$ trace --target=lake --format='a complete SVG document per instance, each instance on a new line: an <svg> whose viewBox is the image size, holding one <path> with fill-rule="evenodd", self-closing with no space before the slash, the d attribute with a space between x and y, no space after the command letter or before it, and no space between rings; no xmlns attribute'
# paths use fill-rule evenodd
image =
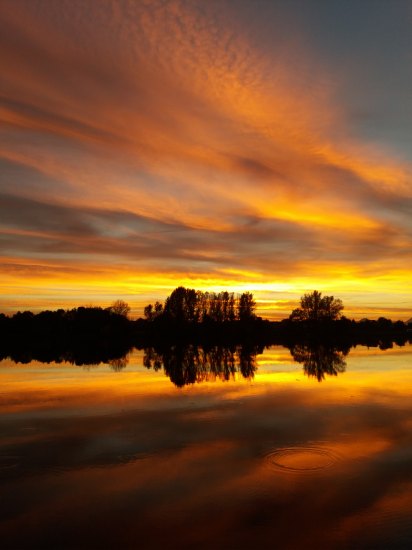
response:
<svg viewBox="0 0 412 550"><path fill-rule="evenodd" d="M125 359L97 366L78 366L68 363L15 363L7 359L0 362L0 542L2 548L144 549L171 548L221 549L258 548L359 548L406 549L412 546L412 344L388 349L357 347L346 351L295 349L293 358L288 348L273 346L256 355L249 350L191 350L179 353L135 350Z"/></svg>

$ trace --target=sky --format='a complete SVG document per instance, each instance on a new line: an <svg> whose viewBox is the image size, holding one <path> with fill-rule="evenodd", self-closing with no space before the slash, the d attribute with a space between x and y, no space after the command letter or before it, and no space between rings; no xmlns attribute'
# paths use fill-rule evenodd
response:
<svg viewBox="0 0 412 550"><path fill-rule="evenodd" d="M106 306L119 298L130 303L134 317L141 316L146 303L164 300L177 285L204 290L252 291L258 303L258 314L274 320L288 316L302 294L315 289L342 299L347 317L410 319L412 312L412 3L407 0L306 0L0 0L0 312L94 305Z"/></svg>

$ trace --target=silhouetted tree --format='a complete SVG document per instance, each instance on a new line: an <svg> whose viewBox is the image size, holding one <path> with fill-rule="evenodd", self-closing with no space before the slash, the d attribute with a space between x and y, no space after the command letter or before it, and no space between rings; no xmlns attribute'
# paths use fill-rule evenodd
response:
<svg viewBox="0 0 412 550"><path fill-rule="evenodd" d="M152 304L148 304L144 309L144 315L147 320L152 321L163 314L163 306L159 301L155 302L154 307Z"/></svg>
<svg viewBox="0 0 412 550"><path fill-rule="evenodd" d="M240 296L238 304L238 320L245 321L250 320L256 316L254 312L256 307L256 303L253 298L253 294L249 292L245 292Z"/></svg>
<svg viewBox="0 0 412 550"><path fill-rule="evenodd" d="M196 320L196 313L197 297L195 289L187 289L183 287L177 287L166 300L164 308L164 311L167 316L177 321L183 322L184 321L191 322Z"/></svg>
<svg viewBox="0 0 412 550"><path fill-rule="evenodd" d="M114 302L113 303L108 309L111 313L115 313L116 314L121 315L127 318L129 314L131 309L129 305L124 301L119 299Z"/></svg>
<svg viewBox="0 0 412 550"><path fill-rule="evenodd" d="M336 299L332 296L326 296L322 297L322 293L315 290L311 293L302 295L300 302L300 307L295 309L292 313L289 318L294 321L305 321L336 320L340 318L342 311L344 307L340 299Z"/></svg>
<svg viewBox="0 0 412 550"><path fill-rule="evenodd" d="M197 317L198 321L202 322L206 320L208 313L209 294L208 292L196 291L196 303Z"/></svg>
<svg viewBox="0 0 412 550"><path fill-rule="evenodd" d="M144 314L145 318L149 321L152 321L154 316L153 313L153 306L152 304L148 304L144 309Z"/></svg>
<svg viewBox="0 0 412 550"><path fill-rule="evenodd" d="M222 291L218 293L214 292L206 292L198 291L180 286L175 289L166 300L164 306L157 301L154 307L151 303L144 308L144 315L147 321L152 321L158 317L163 318L162 326L165 327L169 321L181 323L228 323L236 320L249 321L256 318L255 313L256 303L251 292L245 292L236 299L233 292Z"/></svg>
<svg viewBox="0 0 412 550"><path fill-rule="evenodd" d="M212 293L210 296L209 305L209 317L214 321L218 323L223 322L223 311L221 298L221 294Z"/></svg>

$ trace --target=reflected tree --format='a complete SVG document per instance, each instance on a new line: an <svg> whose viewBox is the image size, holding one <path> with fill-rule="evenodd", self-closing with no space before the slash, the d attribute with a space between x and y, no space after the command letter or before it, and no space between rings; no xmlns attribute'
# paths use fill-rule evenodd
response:
<svg viewBox="0 0 412 550"><path fill-rule="evenodd" d="M187 348L185 348L178 346L174 346L163 353L163 366L166 374L177 387L182 387L186 385L195 383L197 380L197 375L198 373L196 356L197 354L192 345Z"/></svg>
<svg viewBox="0 0 412 550"><path fill-rule="evenodd" d="M319 382L325 379L325 375L335 376L346 371L346 363L344 359L347 355L350 349L346 349L339 350L334 347L320 344L316 345L302 344L296 344L290 348L290 353L295 361L303 364L304 373L308 376L316 378Z"/></svg>
<svg viewBox="0 0 412 550"><path fill-rule="evenodd" d="M108 363L113 370L117 372L118 372L124 369L128 364L129 360L129 357L130 356L126 355L124 356L108 360Z"/></svg>
<svg viewBox="0 0 412 550"><path fill-rule="evenodd" d="M238 349L239 365L239 369L241 373L244 378L250 380L254 378L255 373L257 370L257 364L256 357L258 353L262 353L264 349L257 348L256 346L252 346L243 345Z"/></svg>
<svg viewBox="0 0 412 550"><path fill-rule="evenodd" d="M237 372L247 379L252 379L257 369L256 358L257 348L245 346L235 347L212 346L207 349L193 345L187 346L172 346L164 349L146 348L144 352L143 364L146 368L158 370L163 366L165 373L178 388L186 385L206 381L214 381L218 379L227 381L235 378Z"/></svg>
<svg viewBox="0 0 412 550"><path fill-rule="evenodd" d="M143 366L148 369L154 369L152 370L157 371L162 368L162 364L161 355L155 351L154 347L148 347L150 348L145 348L144 352L143 361Z"/></svg>

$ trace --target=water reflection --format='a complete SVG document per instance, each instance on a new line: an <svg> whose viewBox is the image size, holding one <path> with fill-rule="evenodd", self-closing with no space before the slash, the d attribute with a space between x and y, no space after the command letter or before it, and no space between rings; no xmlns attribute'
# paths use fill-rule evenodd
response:
<svg viewBox="0 0 412 550"><path fill-rule="evenodd" d="M304 373L309 377L314 377L320 382L325 379L325 375L335 376L346 371L346 364L345 357L349 354L350 347L340 349L322 344L315 345L307 344L295 344L289 349L294 361L303 364Z"/></svg>
<svg viewBox="0 0 412 550"><path fill-rule="evenodd" d="M141 368L142 353L136 352L127 366L120 359L112 360L111 367L124 370L121 376L105 367L88 372L56 365L46 369L0 368L0 547L17 550L38 548L95 549L201 549L300 548L310 549L326 548L401 549L411 547L412 481L412 393L411 346L386 352L361 348L347 357L347 349L291 347L307 374L334 375L328 386L297 381L294 367L290 376L277 377L290 367L289 350L273 347L260 357L261 348L235 346L231 348L145 349L145 363L151 370ZM256 376L253 386L241 383L193 384L180 391L152 369L171 374L178 380L225 379L256 373L256 358L275 377ZM346 359L349 364L345 376L336 377Z"/></svg>
<svg viewBox="0 0 412 550"><path fill-rule="evenodd" d="M165 373L177 387L181 387L198 382L235 379L237 373L247 380L252 380L258 369L257 356L263 353L263 347L254 345L242 345L244 346L230 347L214 346L206 349L198 346L173 346L162 349L148 348L144 350L143 364L148 369L159 370L163 368ZM350 348L339 348L322 344L296 344L289 348L293 360L303 365L304 373L309 377L315 377L320 383L327 375L335 376L346 371L345 357L349 354Z"/></svg>
<svg viewBox="0 0 412 550"><path fill-rule="evenodd" d="M4 352L0 348L0 361L9 357L15 363L28 364L34 361L38 361L45 364L54 363L68 363L80 366L95 366L104 363L111 365L114 370L120 370L128 364L128 357L133 348L118 343L104 342L99 341L92 344L79 345L73 346L69 349L55 349L51 346L46 349L33 349L22 347L23 348Z"/></svg>
<svg viewBox="0 0 412 550"><path fill-rule="evenodd" d="M129 361L129 354L124 355L124 356L111 359L107 361L108 365L115 371L118 372L122 370L128 365Z"/></svg>
<svg viewBox="0 0 412 550"><path fill-rule="evenodd" d="M238 376L247 380L252 380L258 370L258 357L264 353L264 346L248 342L241 345L225 346L169 345L162 347L146 347L143 351L143 366L154 371L163 370L175 386L180 387L196 383L219 380L223 381L234 380ZM15 363L28 364L35 360L44 363L68 363L88 368L103 364L109 365L112 370L119 372L127 367L132 350L127 347L104 347L100 345L96 347L82 347L54 353L50 350L45 352L22 351L7 355ZM332 376L345 372L346 366L345 357L349 354L350 346L339 348L331 345L300 343L288 347L294 361L303 365L304 373L309 377L315 377L320 383L327 375ZM0 360L6 357L0 354Z"/></svg>
<svg viewBox="0 0 412 550"><path fill-rule="evenodd" d="M252 380L257 370L257 355L263 353L263 347L255 345L247 345L231 347L214 346L207 348L192 346L172 346L164 349L148 348L144 350L143 364L146 368L157 370L163 367L166 374L177 387L181 387L198 382L235 379L236 373L240 373L244 379Z"/></svg>

